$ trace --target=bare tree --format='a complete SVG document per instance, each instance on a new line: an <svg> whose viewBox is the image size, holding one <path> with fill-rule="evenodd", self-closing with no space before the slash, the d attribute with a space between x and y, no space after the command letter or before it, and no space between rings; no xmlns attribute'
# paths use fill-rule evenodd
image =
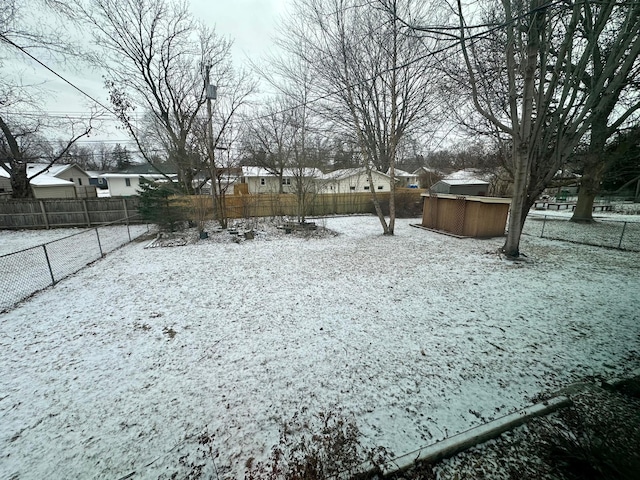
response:
<svg viewBox="0 0 640 480"><path fill-rule="evenodd" d="M628 77L625 72L635 63L640 46L637 40L639 3L621 4L616 7L630 11L620 33L619 47L608 56L600 72L593 68L593 52L600 43L612 10L604 7L589 35L583 29L586 4L582 2L567 4L563 2L550 3L542 0L530 0L523 3L503 0L489 3L493 27L479 35L469 33L460 0L458 6L462 50L466 72L466 83L476 110L510 140L514 190L506 242L502 250L507 256L515 258L520 255L519 242L527 213L537 198L591 127L595 117L605 109L609 93ZM586 89L584 78L589 75L595 77Z"/></svg>
<svg viewBox="0 0 640 480"><path fill-rule="evenodd" d="M313 77L315 90L324 101L318 104L322 114L354 139L364 160L372 185L371 170L389 171L391 178L390 214L388 224L373 189L372 193L376 210L385 234L393 235L395 222L395 184L394 173L398 143L402 137L424 127L429 121L440 101L434 94L437 84L437 77L430 64L431 58L423 53L424 40L403 34L399 17L414 15L419 3L409 0L380 0L365 3L354 0L295 0L293 14L280 41L282 47L306 66Z"/></svg>
<svg viewBox="0 0 640 480"><path fill-rule="evenodd" d="M31 4L18 0L7 0L0 7L0 77L0 153L0 167L9 174L13 198L28 198L33 196L30 184L31 179L45 171L41 170L30 178L27 174L27 162L37 160L51 165L64 158L78 140L88 135L93 130L92 122L99 116L95 111L82 120L60 117L54 119L41 110L47 95L44 85L37 83L25 83L15 66L26 61L39 61L37 56L42 55L62 61L78 53L71 43L61 40L51 19L55 17L55 10L49 7L52 2L44 0ZM50 139L62 135L66 138L48 152L42 149L32 149L35 142L46 143L46 138Z"/></svg>
<svg viewBox="0 0 640 480"><path fill-rule="evenodd" d="M248 106L251 96L256 92L257 84L248 71L241 71L237 72L231 69L225 79L225 83L218 83L217 88L216 100L214 104L210 95L207 105L206 129L202 130L206 154L203 156L212 186L211 191L215 215L222 228L227 228L228 223L226 203L226 194L228 189L234 181L232 173L234 168L238 168L240 155L236 146L243 133L241 119L244 107ZM211 85L207 71L206 85Z"/></svg>
<svg viewBox="0 0 640 480"><path fill-rule="evenodd" d="M604 173L610 168L612 156L606 154L608 143L619 129L629 122L640 108L640 62L638 58L628 57L626 66L623 62L616 68L612 68L610 56L619 57L623 61L625 50L631 54L640 42L640 32L638 28L638 9L631 6L622 9L613 2L592 4L587 2L584 6L584 14L578 34L586 40L590 38L600 38L593 45L590 61L591 67L584 75L584 88L600 96L600 108L593 113L589 135L589 145L582 163L583 170L577 204L571 221L586 223L593 222L592 214L595 197L599 192ZM607 88L598 88L603 79Z"/></svg>
<svg viewBox="0 0 640 480"><path fill-rule="evenodd" d="M283 182L283 175L286 169L291 167L298 129L294 123L292 117L295 106L284 97L280 96L266 101L261 109L257 111L256 119L247 126L244 142L244 148L251 157L253 162L258 166L265 169L269 174L277 176L280 194L284 193Z"/></svg>
<svg viewBox="0 0 640 480"><path fill-rule="evenodd" d="M146 150L142 136L130 114L136 108L150 112L158 138L165 147L167 156L177 165L179 183L184 192L193 193L193 180L200 167L191 147L197 119L203 114L206 101L205 85L202 79L202 69L206 64L212 73L215 83L221 83L231 70L230 41L217 35L214 31L196 22L189 12L185 2L169 0L79 0L80 15L102 53L100 65L106 73L107 86L111 93L112 103L125 127L136 142L144 158L154 166L156 162Z"/></svg>

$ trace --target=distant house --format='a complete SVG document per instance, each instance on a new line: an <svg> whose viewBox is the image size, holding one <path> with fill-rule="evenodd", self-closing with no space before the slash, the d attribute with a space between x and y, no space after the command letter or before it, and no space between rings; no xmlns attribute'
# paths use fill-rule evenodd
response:
<svg viewBox="0 0 640 480"><path fill-rule="evenodd" d="M298 186L302 184L304 190L308 192L312 191L320 193L344 193L367 192L371 189L365 167L338 170L323 174L318 168L308 168L300 170L294 169L284 169L281 181L278 176L261 167L243 167L241 183L246 185L249 194L262 193L278 193L280 189L280 180L282 184L282 192L287 193L295 193ZM389 192L391 183L389 175L376 170L372 171L373 187L376 191Z"/></svg>
<svg viewBox="0 0 640 480"><path fill-rule="evenodd" d="M412 173L417 177L418 181L419 187L428 189L429 188L444 177L444 175L440 171L422 166L421 166Z"/></svg>
<svg viewBox="0 0 640 480"><path fill-rule="evenodd" d="M398 186L406 188L419 188L419 176L414 173L410 173L400 169L395 169L394 174L398 184ZM389 174L389 172L386 173Z"/></svg>
<svg viewBox="0 0 640 480"><path fill-rule="evenodd" d="M367 192L371 190L366 169L362 167L360 168L342 169L324 174L322 178L323 182L322 193L344 193ZM373 189L376 191L387 192L391 191L391 180L390 176L382 172L372 170Z"/></svg>
<svg viewBox="0 0 640 480"><path fill-rule="evenodd" d="M429 191L433 193L451 194L458 195L486 196L490 186L489 182L483 180L471 178L461 179L456 179L446 178L437 182L430 187Z"/></svg>
<svg viewBox="0 0 640 480"><path fill-rule="evenodd" d="M79 187L86 187L90 185L90 177L87 172L75 164L56 164L49 166L45 164L28 164L27 169L27 173L30 178L39 173L42 172L37 178L43 175L51 176L60 179L67 180L75 185Z"/></svg>
<svg viewBox="0 0 640 480"><path fill-rule="evenodd" d="M90 186L89 177L86 172L75 164L60 165L34 164L27 164L27 174L35 198L77 198L96 197L95 187ZM10 196L12 192L9 173L0 167L0 195L6 196Z"/></svg>
<svg viewBox="0 0 640 480"><path fill-rule="evenodd" d="M132 196L139 195L140 191L140 183L141 179L152 181L167 181L166 177L157 173L153 174L149 173L140 174L136 173L107 173L99 175L99 178L106 180L107 186L108 196L112 197L125 196Z"/></svg>
<svg viewBox="0 0 640 480"><path fill-rule="evenodd" d="M89 177L89 184L99 189L107 189L107 184L106 179L99 176L106 172L96 171L85 171Z"/></svg>
<svg viewBox="0 0 640 480"><path fill-rule="evenodd" d="M217 169L216 175L217 173L218 178L214 183L216 192L234 192L235 186L241 183L243 168L241 167L222 167ZM210 176L208 172L200 172L193 178L193 186L196 192L208 195L212 193Z"/></svg>
<svg viewBox="0 0 640 480"><path fill-rule="evenodd" d="M292 169L284 169L282 179L266 169L254 166L243 166L240 182L247 184L249 194L266 193L276 193L280 192L280 180L282 183L282 191L285 193L295 193L298 185L302 182L303 188L307 191L316 191L323 177L322 173L318 168Z"/></svg>

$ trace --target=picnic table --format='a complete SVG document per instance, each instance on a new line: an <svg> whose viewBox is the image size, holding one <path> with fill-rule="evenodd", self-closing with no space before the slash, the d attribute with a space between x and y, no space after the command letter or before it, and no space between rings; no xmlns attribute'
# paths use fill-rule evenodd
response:
<svg viewBox="0 0 640 480"><path fill-rule="evenodd" d="M538 200L534 202L534 209L561 210L570 210L574 211L576 207L576 203L570 202L552 202L548 200ZM604 204L599 203L595 203L592 207L592 211L596 212L597 211L605 212L606 211L612 211L612 205L608 203Z"/></svg>

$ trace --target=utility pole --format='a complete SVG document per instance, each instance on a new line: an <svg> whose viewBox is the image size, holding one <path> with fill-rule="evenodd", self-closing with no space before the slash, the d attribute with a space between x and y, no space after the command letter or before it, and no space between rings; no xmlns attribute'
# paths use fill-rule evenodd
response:
<svg viewBox="0 0 640 480"><path fill-rule="evenodd" d="M224 197L222 191L218 192L218 171L215 159L215 143L213 135L212 100L217 100L217 86L211 84L210 79L211 65L204 65L205 79L205 90L207 106L207 141L209 157L209 162L211 182L211 194L213 199L214 213L223 229L227 227L226 222L226 216L224 210Z"/></svg>

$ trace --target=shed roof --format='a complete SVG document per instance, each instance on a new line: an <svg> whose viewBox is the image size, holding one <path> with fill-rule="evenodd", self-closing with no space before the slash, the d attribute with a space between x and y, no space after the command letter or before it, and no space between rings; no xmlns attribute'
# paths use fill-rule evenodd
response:
<svg viewBox="0 0 640 480"><path fill-rule="evenodd" d="M511 198L497 197L478 196L468 195L463 195L466 200L474 201L482 203L493 203L504 204L511 203L512 199ZM433 196L439 198L454 199L458 199L461 195L451 194L442 194L422 193L421 196L424 197L429 197Z"/></svg>
<svg viewBox="0 0 640 480"><path fill-rule="evenodd" d="M55 177L43 174L31 179L30 179L29 183L33 186L39 187L58 186L74 186L73 182Z"/></svg>
<svg viewBox="0 0 640 480"><path fill-rule="evenodd" d="M489 185L489 182L475 178L455 179L445 178L439 182L445 183L449 185Z"/></svg>

